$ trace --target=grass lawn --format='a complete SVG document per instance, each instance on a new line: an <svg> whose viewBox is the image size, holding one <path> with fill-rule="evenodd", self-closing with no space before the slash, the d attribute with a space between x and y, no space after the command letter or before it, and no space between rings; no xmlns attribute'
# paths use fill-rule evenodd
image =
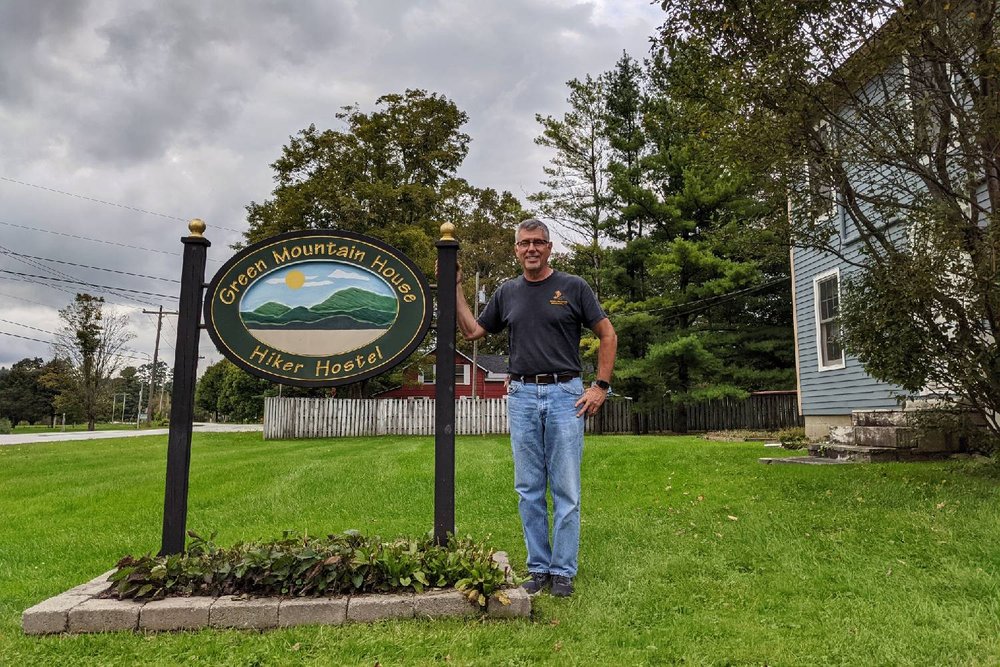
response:
<svg viewBox="0 0 1000 667"><path fill-rule="evenodd" d="M84 636L24 637L19 630L22 610L110 568L121 555L159 549L166 437L147 437L0 447L0 665L138 664L499 665L572 664L586 665L707 664L996 665L1000 661L1000 470L994 463L969 461L857 466L764 466L756 458L774 453L755 443L707 442L694 437L589 436L585 453L581 568L574 598L537 597L531 621L404 621L255 632L212 631L144 636L132 633ZM423 534L433 522L433 440L425 437L263 442L259 433L194 434L188 527L203 532L217 531L219 544L278 536L285 528L317 534L354 528L384 537ZM507 440L502 437L459 437L457 452L457 531L485 539L520 565L524 558Z"/></svg>

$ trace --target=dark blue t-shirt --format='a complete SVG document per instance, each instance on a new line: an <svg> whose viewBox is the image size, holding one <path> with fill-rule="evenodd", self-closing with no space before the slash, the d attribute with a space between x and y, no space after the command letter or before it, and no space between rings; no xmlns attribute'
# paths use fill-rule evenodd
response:
<svg viewBox="0 0 1000 667"><path fill-rule="evenodd" d="M583 325L592 329L596 324L607 317L590 286L580 277L555 270L550 276L539 282L528 281L522 276L504 282L497 290L477 320L487 332L497 333L507 326L510 336L510 350L509 371L516 374L538 374L564 372L578 372L582 370L579 347Z"/></svg>

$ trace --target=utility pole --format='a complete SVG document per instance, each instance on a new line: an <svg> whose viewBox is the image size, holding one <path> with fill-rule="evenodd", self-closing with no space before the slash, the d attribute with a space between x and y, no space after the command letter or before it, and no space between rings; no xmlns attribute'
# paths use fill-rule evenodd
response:
<svg viewBox="0 0 1000 667"><path fill-rule="evenodd" d="M136 416L136 427L138 430L140 419L141 411L143 400L143 392L144 386L140 384L139 395L136 408L137 413Z"/></svg>
<svg viewBox="0 0 1000 667"><path fill-rule="evenodd" d="M164 315L177 315L176 311L164 311L162 304L157 311L142 310L144 314L157 314L157 325L153 358L149 383L149 402L146 419L147 423L151 422L153 410L155 391L155 378L158 366L158 352L162 326L162 319ZM161 395L161 406L162 404L162 393Z"/></svg>
<svg viewBox="0 0 1000 667"><path fill-rule="evenodd" d="M473 342L473 348L471 376L471 381L472 385L471 392L471 396L474 401L477 397L477 391L478 339ZM475 275L474 298L474 315L478 320L479 312L479 296L480 286L479 281L481 272L477 271Z"/></svg>

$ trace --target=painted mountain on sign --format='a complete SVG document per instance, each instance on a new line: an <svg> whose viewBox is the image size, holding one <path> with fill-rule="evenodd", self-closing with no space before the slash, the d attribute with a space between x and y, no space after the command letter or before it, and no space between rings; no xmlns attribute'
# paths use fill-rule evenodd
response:
<svg viewBox="0 0 1000 667"><path fill-rule="evenodd" d="M394 297L382 295L356 287L351 287L334 293L321 302L310 306L298 306L292 307L273 301L269 301L248 312L242 312L241 316L248 329L263 330L275 329L302 330L367 330L388 328L396 318L397 302Z"/></svg>

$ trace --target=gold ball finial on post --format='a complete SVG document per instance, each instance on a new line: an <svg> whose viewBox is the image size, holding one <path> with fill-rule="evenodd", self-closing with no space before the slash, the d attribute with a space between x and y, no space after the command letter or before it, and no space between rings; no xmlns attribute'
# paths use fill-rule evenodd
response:
<svg viewBox="0 0 1000 667"><path fill-rule="evenodd" d="M439 240L446 241L452 241L456 240L454 236L455 226L454 224L447 222L440 225L441 239Z"/></svg>
<svg viewBox="0 0 1000 667"><path fill-rule="evenodd" d="M188 228L190 232L190 236L197 237L202 237L206 227L205 222L199 218L193 218L188 224Z"/></svg>

